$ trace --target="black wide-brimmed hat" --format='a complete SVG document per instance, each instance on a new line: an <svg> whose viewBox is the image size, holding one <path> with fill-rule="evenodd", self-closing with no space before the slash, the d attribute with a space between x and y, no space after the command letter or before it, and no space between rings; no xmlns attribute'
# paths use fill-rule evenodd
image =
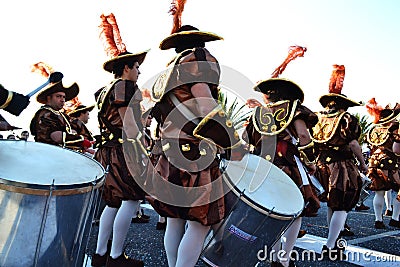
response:
<svg viewBox="0 0 400 267"><path fill-rule="evenodd" d="M338 104L343 107L349 107L360 106L363 104L359 102L357 102L349 98L346 95L342 94L330 93L328 94L322 95L319 100L319 101L323 107L326 107L332 101Z"/></svg>
<svg viewBox="0 0 400 267"><path fill-rule="evenodd" d="M392 109L386 108L382 110L379 115L379 119L376 124L381 124L389 122L395 119L399 116L400 112L400 109Z"/></svg>
<svg viewBox="0 0 400 267"><path fill-rule="evenodd" d="M46 104L47 99L45 98L50 95L54 93L60 92L64 92L66 96L64 101L68 101L74 98L78 95L79 91L79 87L77 83L73 83L72 85L68 87L64 87L62 81L58 81L60 82L52 83L44 89L40 91L36 98L39 103Z"/></svg>
<svg viewBox="0 0 400 267"><path fill-rule="evenodd" d="M124 52L113 58L105 62L103 65L104 70L108 71L108 72L112 73L114 69L114 65L119 63L120 62L136 62L140 65L142 64L149 50L147 50L142 52L136 53Z"/></svg>
<svg viewBox="0 0 400 267"><path fill-rule="evenodd" d="M304 94L301 88L295 83L287 79L283 78L271 78L269 79L260 81L254 86L254 90L257 90L265 94L270 94L271 92L275 92L280 95L281 95L283 99L299 99L302 103L304 100Z"/></svg>
<svg viewBox="0 0 400 267"><path fill-rule="evenodd" d="M357 106L361 106L362 103L352 100L342 93L343 84L345 75L345 66L343 65L334 64L333 67L334 68L331 75L329 86L329 93L322 95L319 99L319 101L324 108L328 106L328 104L332 102L336 103L339 107L347 108Z"/></svg>
<svg viewBox="0 0 400 267"><path fill-rule="evenodd" d="M77 117L79 116L78 114L87 112L88 111L92 111L95 105L87 106L83 105L79 105L77 108L68 113L69 116L73 117Z"/></svg>
<svg viewBox="0 0 400 267"><path fill-rule="evenodd" d="M173 33L167 37L163 40L161 42L159 46L161 50L166 50L172 48L176 48L182 46L187 46L187 44L197 44L203 42L207 42L219 40L223 40L223 38L212 32L201 31L197 28L193 26L189 25L183 25L176 31L178 32Z"/></svg>

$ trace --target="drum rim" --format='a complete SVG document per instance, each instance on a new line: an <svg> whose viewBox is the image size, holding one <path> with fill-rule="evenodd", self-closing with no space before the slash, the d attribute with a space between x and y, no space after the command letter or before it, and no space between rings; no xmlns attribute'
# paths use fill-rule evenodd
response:
<svg viewBox="0 0 400 267"><path fill-rule="evenodd" d="M226 173L224 171L223 175L224 179L227 183L230 188L235 194L240 199L248 205L256 210L261 213L273 218L281 220L292 220L296 218L303 212L304 208L304 202L302 208L298 213L294 214L285 214L271 210L268 209L264 207L258 203L254 201L237 188Z"/></svg>
<svg viewBox="0 0 400 267"><path fill-rule="evenodd" d="M81 184L55 185L48 184L46 185L31 184L6 180L0 177L0 189L11 192L18 193L33 195L49 195L51 191L51 195L69 195L82 194L97 189L103 185L105 181L105 177L104 175L90 182L86 182Z"/></svg>

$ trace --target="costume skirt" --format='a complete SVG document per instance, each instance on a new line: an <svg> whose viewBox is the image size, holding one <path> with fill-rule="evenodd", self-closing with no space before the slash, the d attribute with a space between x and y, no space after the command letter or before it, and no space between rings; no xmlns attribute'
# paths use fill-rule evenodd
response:
<svg viewBox="0 0 400 267"><path fill-rule="evenodd" d="M319 163L318 166L318 178L323 186L328 188L324 188L328 193L326 197L327 205L334 211L349 211L354 208L358 201L361 189L362 181L360 174L357 167L352 159L348 159L327 164Z"/></svg>
<svg viewBox="0 0 400 267"><path fill-rule="evenodd" d="M111 146L104 146L98 149L95 155L94 159L101 163L106 170L108 165L108 173L106 176L105 183L103 189L102 196L106 203L110 207L119 208L123 200L143 200L145 197L145 193L142 189L136 182L127 167L123 152L122 144L115 144Z"/></svg>
<svg viewBox="0 0 400 267"><path fill-rule="evenodd" d="M227 195L224 194L224 184L219 167L219 163L216 159L206 168L193 172L188 170L195 170L196 168L181 169L170 162L165 155L161 155L153 171L147 176L151 179L153 193L146 197L155 210L162 216L166 217L179 218L186 220L197 221L204 225L212 225L218 223L226 217L229 204ZM166 196L169 200L164 202L162 198L157 197L157 191L162 191L162 195ZM177 186L183 190L178 191L174 191L173 186ZM196 195L196 199L188 201L194 195ZM179 205L181 200L184 205ZM199 190L200 186L204 189ZM180 192L178 196L177 192Z"/></svg>

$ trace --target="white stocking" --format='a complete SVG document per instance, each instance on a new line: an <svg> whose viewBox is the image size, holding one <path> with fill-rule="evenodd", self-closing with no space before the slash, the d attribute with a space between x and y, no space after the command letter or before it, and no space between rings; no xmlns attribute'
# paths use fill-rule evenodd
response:
<svg viewBox="0 0 400 267"><path fill-rule="evenodd" d="M400 209L400 202L395 198L393 201L393 208L392 219L398 221L399 221Z"/></svg>
<svg viewBox="0 0 400 267"><path fill-rule="evenodd" d="M193 267L197 262L202 250L205 238L208 232L209 232L210 226L204 226L198 222L192 221L187 221L187 229L183 237L179 246L178 252L178 256L177 261L175 267Z"/></svg>
<svg viewBox="0 0 400 267"><path fill-rule="evenodd" d="M158 221L158 222L163 223L167 222L166 221L166 218L159 215L158 218L159 216Z"/></svg>
<svg viewBox="0 0 400 267"><path fill-rule="evenodd" d="M127 201L122 201L121 207L119 208L116 216L115 217L113 229L113 235L111 251L110 256L114 259L118 257L122 254L123 247L127 233L131 224L131 220L138 207L139 203L138 201L129 200Z"/></svg>
<svg viewBox="0 0 400 267"><path fill-rule="evenodd" d="M98 238L97 242L96 253L102 256L107 252L107 243L112 231L114 220L118 210L117 208L113 208L106 206L104 209L100 218L99 225L99 229Z"/></svg>
<svg viewBox="0 0 400 267"><path fill-rule="evenodd" d="M375 216L375 220L378 221L383 221L382 215L384 202L384 197L385 191L376 191L375 194L373 201L373 204Z"/></svg>
<svg viewBox="0 0 400 267"><path fill-rule="evenodd" d="M185 225L186 221L182 219L176 218L169 218L168 216L167 221L166 229L164 237L164 245L166 252L169 267L175 267L177 259L178 253L178 248L182 238L185 231Z"/></svg>
<svg viewBox="0 0 400 267"><path fill-rule="evenodd" d="M345 211L334 211L332 215L331 221L330 223L327 244L326 244L328 248L334 248L336 244L336 241L338 237L340 232L343 228L347 217L347 212Z"/></svg>
<svg viewBox="0 0 400 267"><path fill-rule="evenodd" d="M385 196L384 196L386 208L388 210L392 210L392 191L391 189L386 191L385 192Z"/></svg>
<svg viewBox="0 0 400 267"><path fill-rule="evenodd" d="M284 241L282 244L282 248L285 252L285 254L286 260L280 262L285 267L289 267L290 254L294 247L299 231L301 226L302 218L300 217L298 218L297 218L285 232L283 235L283 239Z"/></svg>

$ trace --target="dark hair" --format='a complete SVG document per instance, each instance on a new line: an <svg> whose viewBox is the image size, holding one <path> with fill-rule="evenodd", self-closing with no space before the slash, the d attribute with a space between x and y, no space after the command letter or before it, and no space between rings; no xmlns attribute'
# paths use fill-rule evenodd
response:
<svg viewBox="0 0 400 267"><path fill-rule="evenodd" d="M265 93L266 97L269 100L267 101L273 102L277 102L277 101L286 99L287 98L283 98L283 96L276 91L275 90L271 90Z"/></svg>
<svg viewBox="0 0 400 267"><path fill-rule="evenodd" d="M122 76L125 65L127 65L131 70L134 66L135 62L138 62L135 60L127 59L129 60L123 60L119 62L114 63L113 68L114 78L119 78Z"/></svg>
<svg viewBox="0 0 400 267"><path fill-rule="evenodd" d="M333 101L328 102L326 106L326 108L331 109L338 110L342 109L347 110L349 108L348 105L346 105L342 103L338 103L332 100Z"/></svg>

